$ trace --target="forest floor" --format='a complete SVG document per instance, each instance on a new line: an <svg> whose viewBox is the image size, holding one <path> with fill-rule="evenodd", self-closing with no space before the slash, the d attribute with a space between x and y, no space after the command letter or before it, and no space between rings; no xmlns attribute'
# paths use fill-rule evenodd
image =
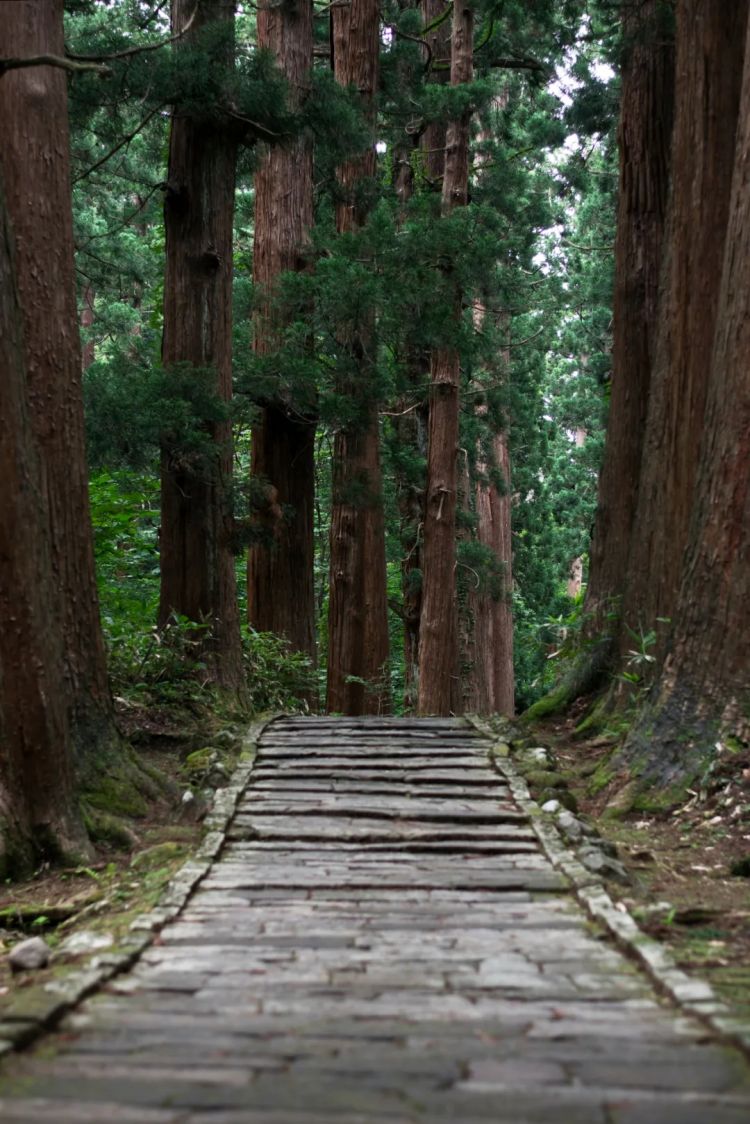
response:
<svg viewBox="0 0 750 1124"><path fill-rule="evenodd" d="M539 745L551 746L556 759L556 770L562 774L576 801L578 812L591 821L603 838L614 844L631 880L629 886L607 883L611 896L625 904L643 930L667 946L678 966L694 977L708 981L738 1017L750 1019L750 751L735 754L698 790L690 791L684 804L665 811L638 809L614 818L605 811L623 778L615 778L597 791L591 780L614 746L614 739L575 740L574 729L581 716L574 714L560 721L537 724L532 732Z"/></svg>
<svg viewBox="0 0 750 1124"><path fill-rule="evenodd" d="M136 707L130 704L119 707L118 724L146 763L166 780L161 798L147 802L147 813L137 818L119 817L132 841L130 847L98 840L96 860L89 865L61 869L44 864L26 881L0 883L0 1022L4 1007L18 996L19 991L45 984L61 972L75 968L81 957L91 953L91 948L67 952L66 948L84 933L99 941L102 951L115 946L126 936L133 919L155 907L169 881L195 848L203 834L200 822L207 805L201 793L211 769L218 765L228 776L236 763L236 744L226 736L220 748L211 744L217 732L207 720L165 709ZM32 936L41 936L53 951L53 962L48 968L12 975L6 953L17 941ZM181 805L181 795L188 787L198 792L198 798L187 808Z"/></svg>

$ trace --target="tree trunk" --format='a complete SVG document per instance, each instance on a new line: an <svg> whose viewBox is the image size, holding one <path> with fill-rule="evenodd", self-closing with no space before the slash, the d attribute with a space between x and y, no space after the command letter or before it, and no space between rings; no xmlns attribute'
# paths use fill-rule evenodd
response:
<svg viewBox="0 0 750 1124"><path fill-rule="evenodd" d="M91 284L87 282L82 295L82 305L79 316L80 327L86 329L93 325L95 318L95 294ZM82 369L84 374L95 360L95 346L93 340L89 340L82 346Z"/></svg>
<svg viewBox="0 0 750 1124"><path fill-rule="evenodd" d="M162 357L166 371L182 363L198 369L197 379L210 370L210 389L227 403L232 395L231 364L232 239L236 146L212 116L184 115L175 110L171 127L168 183L165 202L166 260ZM207 448L195 451L163 439L161 483L162 496L160 625L164 625L174 613L210 627L203 651L209 675L221 690L242 700L244 685L232 539L233 523L231 496L232 453L230 420L206 423ZM193 44L208 25L234 21L234 0L201 0L183 45ZM195 10L194 0L173 0L173 26L176 32L184 28ZM224 46L213 65L226 68L232 58Z"/></svg>
<svg viewBox="0 0 750 1124"><path fill-rule="evenodd" d="M668 192L674 95L674 47L669 36L657 27L661 0L647 0L633 9L624 7L624 32L627 54L623 64L621 110L619 129L620 175L615 264L611 398L604 459L601 473L585 609L592 632L607 632L607 616L619 607L624 589L632 527L637 503L643 438L656 345L659 287ZM611 637L598 651L599 669L613 657Z"/></svg>
<svg viewBox="0 0 750 1124"><path fill-rule="evenodd" d="M248 613L252 627L284 636L294 649L316 657L316 619L314 589L314 444L316 424L298 404L280 399L263 407L259 424L253 427L253 475L269 483L269 500L282 511L270 541L251 546L248 563ZM304 253L313 219L312 138L304 133L288 144L271 147L255 176L255 213L253 281L265 296L255 318L254 351L260 355L272 353L279 343L279 329L283 327L283 312L274 306L274 288L284 271L305 269ZM311 0L292 0L279 6L261 6L257 19L258 46L270 50L289 82L294 103L299 104L309 87L313 56L313 13Z"/></svg>
<svg viewBox="0 0 750 1124"><path fill-rule="evenodd" d="M725 234L730 198L748 8L747 0L738 0L730 5L718 5L699 0L681 0L677 7L676 107L672 159L672 185L668 231L667 265L659 308L660 327L649 400L638 495L623 608L619 658L627 661L628 651L638 645L636 638L655 630L659 639L652 653L660 660L668 629L658 619L673 617L693 506L693 497L717 311ZM628 337L631 346L635 334L631 327Z"/></svg>
<svg viewBox="0 0 750 1124"><path fill-rule="evenodd" d="M627 742L624 756L643 777L684 790L684 783L704 770L719 740L730 736L750 742L750 501L750 385L746 362L750 349L750 33L748 29L731 198L716 319L717 327L711 362L703 436L693 506L693 516L667 658L659 682ZM725 70L728 60L714 56L714 68Z"/></svg>
<svg viewBox="0 0 750 1124"><path fill-rule="evenodd" d="M0 139L8 210L16 248L15 267L21 306L30 421L40 463L42 504L48 516L51 558L57 598L54 614L61 622L70 714L69 720L78 778L85 785L124 760L124 750L116 729L107 678L104 644L100 624L89 507L81 380L81 357L74 271L66 75L59 68L40 66L8 72L0 81ZM3 52L16 57L63 54L63 1L10 0L2 8Z"/></svg>
<svg viewBox="0 0 750 1124"><path fill-rule="evenodd" d="M426 503L423 557L423 595L420 630L418 710L420 714L449 714L451 709L451 698L457 661L457 632L454 601L456 546L457 450L458 446L460 357L456 347L444 346L434 350L432 355ZM443 213L448 214L456 207L466 205L468 198L468 177L470 112L466 111L460 118L452 120L448 126L442 196ZM473 73L473 11L461 1L454 4L452 30L451 85L456 86L470 81ZM458 326L462 312L462 294L457 290L455 297L455 315Z"/></svg>
<svg viewBox="0 0 750 1124"><path fill-rule="evenodd" d="M347 714L382 713L390 707L387 677L388 637L384 519L382 500L378 406L367 378L374 346L374 323L370 320L341 335L352 373L344 393L355 394L362 405L360 421L336 432L334 446L329 619L327 710ZM380 33L378 0L354 0L347 6L334 6L331 12L334 74L341 86L357 86L367 113L373 115L378 72ZM338 177L342 198L336 208L337 231L343 235L363 225L367 214L359 192L363 180L376 174L376 153L373 145L362 157L349 161L339 169Z"/></svg>
<svg viewBox="0 0 750 1124"><path fill-rule="evenodd" d="M513 617L511 599L512 589L511 491L510 486L510 457L507 431L495 434L493 441L493 460L506 485L501 492L492 480L478 479L475 485L475 505L477 524L477 541L492 551L500 572L501 590L469 591L469 608L475 635L475 660L469 674L473 687L471 697L466 700L467 708L479 714L501 714L511 717L514 713ZM480 463L478 470L481 477L487 474L487 466Z"/></svg>
<svg viewBox="0 0 750 1124"><path fill-rule="evenodd" d="M57 596L48 517L42 499L42 474L26 401L27 389L23 358L22 319L13 271L13 250L3 191L0 183L0 449L0 544L0 696L0 878L30 874L39 862L62 857L74 862L86 857L88 847L74 796L69 686L66 675L62 616L56 609Z"/></svg>
<svg viewBox="0 0 750 1124"><path fill-rule="evenodd" d="M422 472L419 479L407 478L402 481L399 504L401 518L403 623L404 629L404 705L408 712L417 706L419 669L419 634L422 599L422 567L423 527L426 495L424 476ZM419 149L423 158L423 174L429 189L440 192L445 162L446 126L441 122L429 122L419 140ZM426 459L428 426L428 407L425 401L395 422L399 442L412 448L418 460ZM449 70L435 68L435 64L450 62L450 23L445 20L424 35L430 49L431 66L430 81L443 84L449 80ZM431 25L445 10L443 0L421 0L420 8L424 27ZM415 386L421 385L425 372L429 370L429 356L421 351L412 355L413 379Z"/></svg>

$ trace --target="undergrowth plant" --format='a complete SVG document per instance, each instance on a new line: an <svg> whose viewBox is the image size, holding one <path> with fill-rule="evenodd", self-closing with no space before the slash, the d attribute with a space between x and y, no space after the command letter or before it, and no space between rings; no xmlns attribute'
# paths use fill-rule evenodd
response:
<svg viewBox="0 0 750 1124"><path fill-rule="evenodd" d="M92 518L94 523L96 562L103 629L108 650L110 681L115 698L149 707L210 708L217 704L202 654L210 634L210 622L195 622L174 614L163 628L155 624L159 600L158 507L158 479L155 474L121 471L95 473L90 482ZM315 671L308 657L290 651L282 638L247 628L242 632L250 711L305 710L316 693Z"/></svg>

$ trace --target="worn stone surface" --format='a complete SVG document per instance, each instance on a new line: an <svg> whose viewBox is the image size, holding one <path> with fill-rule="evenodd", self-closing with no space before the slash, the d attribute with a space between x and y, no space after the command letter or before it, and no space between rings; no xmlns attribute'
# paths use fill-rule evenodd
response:
<svg viewBox="0 0 750 1124"><path fill-rule="evenodd" d="M196 885L186 907L163 905L159 940L144 951L136 965L71 1014L40 1050L5 1061L0 1103L2 1122L161 1124L402 1124L450 1121L465 1124L740 1124L750 1118L750 1087L746 1065L734 1051L706 1039L705 1029L658 1000L646 979L615 948L592 932L563 875L577 860L561 859L556 871L539 844L528 806L515 802L513 777L504 782L494 770L484 741L460 722L442 719L286 719L268 728L223 849L217 827L200 856L214 865L186 870L187 885ZM591 902L604 892L592 884Z"/></svg>
<svg viewBox="0 0 750 1124"><path fill-rule="evenodd" d="M30 971L45 967L49 962L51 955L51 949L41 937L32 937L15 945L8 956L8 961L13 972Z"/></svg>

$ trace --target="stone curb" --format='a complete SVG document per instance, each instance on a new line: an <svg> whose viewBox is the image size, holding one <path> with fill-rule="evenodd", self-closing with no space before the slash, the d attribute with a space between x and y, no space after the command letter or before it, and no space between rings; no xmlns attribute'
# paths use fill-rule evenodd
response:
<svg viewBox="0 0 750 1124"><path fill-rule="evenodd" d="M164 926L179 915L193 892L206 875L223 847L229 825L253 768L259 738L268 725L284 715L282 711L250 723L242 739L240 761L227 786L217 791L211 811L204 820L206 833L197 850L182 866L166 886L157 906L131 923L129 935L119 942L116 951L94 954L69 974L41 985L25 988L9 1006L0 1013L0 1058L16 1050L23 1049L51 1028L80 1003L116 976L130 969Z"/></svg>
<svg viewBox="0 0 750 1124"><path fill-rule="evenodd" d="M545 853L552 864L568 878L575 896L592 919L603 924L618 946L641 966L659 991L673 1001L685 1014L698 1019L722 1040L738 1048L750 1058L750 1023L732 1017L730 1010L707 982L691 978L677 966L668 950L659 942L642 931L630 913L618 907L608 893L603 879L587 870L575 857L551 820L544 816L538 804L532 798L525 780L507 757L498 757L490 746L489 752L496 770L506 779L513 797L527 815ZM501 741L497 734L477 716L467 715L466 720L486 739L497 744Z"/></svg>

